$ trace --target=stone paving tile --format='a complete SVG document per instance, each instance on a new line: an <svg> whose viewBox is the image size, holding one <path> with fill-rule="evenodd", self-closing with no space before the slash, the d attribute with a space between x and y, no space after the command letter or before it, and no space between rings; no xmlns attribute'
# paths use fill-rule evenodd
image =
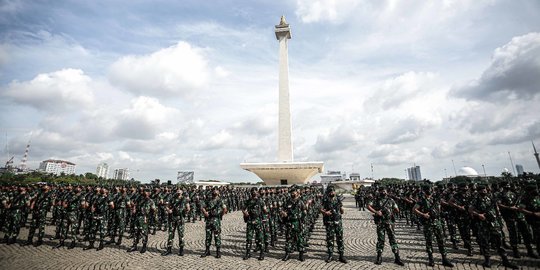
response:
<svg viewBox="0 0 540 270"><path fill-rule="evenodd" d="M69 250L65 248L52 250L57 241L46 241L44 245L38 247L0 244L0 270L18 269L128 269L187 269L191 270L202 269L392 269L401 268L393 264L393 256L387 243L383 256L383 265L374 265L376 239L375 226L369 212L356 210L352 198L346 198L344 220L345 254L350 263L344 264L336 261L325 263L326 254L324 229L321 218L318 220L307 250L306 262L297 261L298 253L293 253L290 260L284 263L280 259L284 253L284 240L281 236L276 247L271 248L264 261L258 261L255 256L247 261L242 260L245 244L245 226L240 212L231 213L225 216L222 223L222 259L212 257L200 258L204 250L204 223L200 221L186 224L185 239L185 256L181 257L174 254L177 250L177 242L171 255L164 257L160 255L166 244L166 232L159 231L154 235L150 235L148 252L144 254L125 252L131 244L131 239L126 239L121 246L107 246L101 251L90 250L82 251L83 244L79 243L75 249ZM445 269L440 264L440 255L435 254L436 267L427 267L423 236L419 231L399 221L396 225L397 240L400 247L402 259L406 264L404 268L413 269ZM475 257L466 257L464 248L455 252L449 247L449 257L456 265L455 269L484 269L481 265L483 259L478 253L479 248L475 245ZM540 269L540 260L523 258L518 260L510 259L524 269ZM493 256L493 269L502 268L499 257ZM29 230L23 228L19 237L19 244L25 240ZM55 229L51 226L46 227L46 236L50 237ZM210 250L215 256L215 247Z"/></svg>

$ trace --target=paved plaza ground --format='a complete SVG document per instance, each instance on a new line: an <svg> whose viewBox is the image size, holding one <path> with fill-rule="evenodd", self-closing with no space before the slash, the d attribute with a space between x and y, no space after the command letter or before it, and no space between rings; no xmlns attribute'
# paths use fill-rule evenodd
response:
<svg viewBox="0 0 540 270"><path fill-rule="evenodd" d="M281 261L284 251L284 238L280 238L277 246L271 249L264 261L259 261L255 258L243 261L245 242L245 226L240 211L225 215L222 224L222 259L214 258L216 248L212 247L212 257L200 258L204 250L204 223L200 221L186 224L186 239L185 256L177 256L177 242L171 255L164 257L160 255L166 244L166 233L160 231L149 237L149 249L145 254L125 252L131 245L131 239L126 239L121 246L107 246L101 251L92 250L82 251L83 244L79 243L75 249L69 250L65 248L53 250L52 246L56 245L57 241L47 241L40 247L0 244L0 270L15 269L168 269L327 269L392 269L401 268L393 264L393 255L386 244L382 265L374 265L376 236L374 223L369 212L355 210L353 201L350 197L345 200L344 228L345 254L350 263L344 264L336 261L325 263L326 254L324 226L321 219L318 220L307 250L307 256L304 262L297 261L298 253L293 253L290 260L286 262ZM400 246L402 260L406 263L404 268L413 269L432 269L426 265L426 256L422 233L399 221L396 225L397 240ZM482 269L483 258L478 253L478 246L475 246L475 256L467 257L464 249L456 251L449 248L449 257L456 265L455 269ZM523 269L540 269L540 260L526 258L518 259L510 259ZM26 239L29 230L23 228L19 237L19 243ZM496 254L493 258L493 269L500 268L500 259ZM435 254L436 264L435 268L445 268L439 265L441 255ZM47 240L53 233L54 227L47 226Z"/></svg>

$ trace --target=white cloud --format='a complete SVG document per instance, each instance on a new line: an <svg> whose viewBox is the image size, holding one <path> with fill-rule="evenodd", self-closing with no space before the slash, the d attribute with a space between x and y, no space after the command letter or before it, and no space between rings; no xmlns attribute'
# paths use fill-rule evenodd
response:
<svg viewBox="0 0 540 270"><path fill-rule="evenodd" d="M473 100L482 100L502 103L509 100L522 99L528 99L540 93L540 33L529 33L529 34L512 38L510 42L503 46L495 50L490 65L485 69L480 78L472 81L464 86L455 88L452 92L453 95Z"/></svg>
<svg viewBox="0 0 540 270"><path fill-rule="evenodd" d="M90 77L86 76L82 70L76 69L64 69L55 72L40 74L30 81L22 82L14 81L9 84L2 95L13 100L19 104L28 105L44 111L53 111L76 110L87 108L93 104L94 100L92 81Z"/></svg>
<svg viewBox="0 0 540 270"><path fill-rule="evenodd" d="M210 75L208 67L208 60L204 57L203 49L199 48L193 47L187 42L178 42L176 45L160 50L149 55L139 56L127 56L123 57L111 65L109 72L109 78L112 83L132 93L153 96L162 96L187 95L193 91L201 89L207 85Z"/></svg>
<svg viewBox="0 0 540 270"><path fill-rule="evenodd" d="M178 110L162 105L157 99L143 96L141 96L131 101L131 107L120 112L118 121L115 129L115 133L123 138L144 139L152 139L158 134L165 131L171 124L176 122L181 121L180 114Z"/></svg>
<svg viewBox="0 0 540 270"><path fill-rule="evenodd" d="M339 23L353 12L356 6L359 4L358 1L350 0L297 0L297 6L296 15L305 23L319 22L326 21L334 23Z"/></svg>

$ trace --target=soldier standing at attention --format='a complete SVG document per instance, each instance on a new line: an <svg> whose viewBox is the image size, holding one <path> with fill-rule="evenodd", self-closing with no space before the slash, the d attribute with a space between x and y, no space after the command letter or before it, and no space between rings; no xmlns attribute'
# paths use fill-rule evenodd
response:
<svg viewBox="0 0 540 270"><path fill-rule="evenodd" d="M250 199L246 201L244 208L242 211L246 225L246 253L243 259L246 260L250 258L251 254L250 254L252 246L253 238L255 238L256 248L260 251L259 260L264 260L264 251L262 247L262 243L264 240L264 235L262 221L262 216L263 212L267 212L266 206L263 200L259 196L258 189L254 186L251 190L251 195Z"/></svg>
<svg viewBox="0 0 540 270"><path fill-rule="evenodd" d="M471 222L467 208L469 204L471 199L471 195L469 191L467 183L458 183L459 190L452 196L448 202L450 206L454 207L455 211L455 218L456 222L461 238L464 242L464 246L467 250L467 256L473 256L472 252L471 237Z"/></svg>
<svg viewBox="0 0 540 270"><path fill-rule="evenodd" d="M45 232L45 225L47 213L52 205L52 198L50 192L50 188L48 185L44 185L41 191L36 196L30 207L32 214L32 218L31 225L29 230L28 239L24 245L28 245L32 244L34 234L36 229L38 229L38 239L36 243L33 243L35 247L39 246L43 243L43 239Z"/></svg>
<svg viewBox="0 0 540 270"><path fill-rule="evenodd" d="M221 258L221 254L220 250L221 244L221 221L223 214L227 213L227 209L222 201L219 196L219 190L215 188L211 193L211 197L209 196L204 202L201 207L201 210L205 218L205 233L206 231L205 244L206 248L205 253L200 256L205 257L210 255L210 247L213 235L216 247L216 258Z"/></svg>
<svg viewBox="0 0 540 270"><path fill-rule="evenodd" d="M496 209L497 205L496 202L488 193L486 185L482 184L478 186L479 190L478 196L473 199L468 209L469 212L473 218L477 219L478 231L478 242L480 246L481 252L484 256L485 260L482 265L487 268L491 268L490 253L490 249L493 245L497 252L501 256L503 266L513 269L518 269L518 267L510 262L506 256L506 252L502 246L501 230L502 229L496 219Z"/></svg>
<svg viewBox="0 0 540 270"><path fill-rule="evenodd" d="M142 243L143 245L139 253L145 253L147 249L148 238L149 228L149 224L151 216L156 208L154 201L150 197L150 189L146 188L143 192L143 197L136 202L132 202L136 205L132 206L133 211L135 211L135 222L134 241L132 246L127 252L137 251L137 246L140 239L142 238Z"/></svg>
<svg viewBox="0 0 540 270"><path fill-rule="evenodd" d="M172 253L172 249L174 237L176 232L178 232L179 248L178 256L184 256L184 233L185 219L187 214L190 210L190 206L188 201L183 195L183 189L178 188L174 196L169 200L171 201L165 203L165 210L167 215L168 233L167 250L161 255L166 256Z"/></svg>
<svg viewBox="0 0 540 270"><path fill-rule="evenodd" d="M367 206L368 211L374 214L374 220L377 227L377 242L376 246L377 256L375 264L382 264L382 256L385 240L385 234L388 234L388 239L395 257L394 263L401 266L405 266L401 260L399 254L399 248L395 238L394 228L393 213L399 213L399 208L393 199L389 197L387 191L384 187L379 187L379 195L374 198L374 200L370 201Z"/></svg>
<svg viewBox="0 0 540 270"><path fill-rule="evenodd" d="M427 185L422 188L424 195L415 205L413 208L414 213L419 216L423 225L423 231L426 243L426 250L428 254L428 266L434 266L433 253L433 247L432 245L434 237L437 242L438 248L442 256L442 264L445 266L451 267L455 266L447 259L447 254L444 243L443 223L441 213L441 199L433 197L430 185Z"/></svg>
<svg viewBox="0 0 540 270"><path fill-rule="evenodd" d="M344 247L343 236L342 215L344 211L341 199L337 198L335 192L334 187L330 186L327 190L326 196L324 197L320 211L323 215L323 222L325 226L326 230L326 241L328 257L325 262L329 263L332 259L333 252L334 246L334 239L336 240L339 254L339 261L343 263L347 263L347 261L344 257Z"/></svg>
<svg viewBox="0 0 540 270"><path fill-rule="evenodd" d="M305 243L303 237L303 233L301 221L306 214L306 209L305 205L300 198L300 195L297 187L293 186L290 190L290 196L284 205L282 210L281 215L284 220L286 231L286 236L285 255L282 259L282 261L287 261L293 249L293 245L299 253L299 261L305 261L304 257L305 249L304 251Z"/></svg>
<svg viewBox="0 0 540 270"><path fill-rule="evenodd" d="M15 243L17 238L20 231L22 216L24 209L28 207L30 202L30 197L26 191L26 188L22 186L18 186L18 193L16 188L14 188L12 199L4 203L5 208L7 209L9 214L7 220L6 228L5 241L8 245Z"/></svg>

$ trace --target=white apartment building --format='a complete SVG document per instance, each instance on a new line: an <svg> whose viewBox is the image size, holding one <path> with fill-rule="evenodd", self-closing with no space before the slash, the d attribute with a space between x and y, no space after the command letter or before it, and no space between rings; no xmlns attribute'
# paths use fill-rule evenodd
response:
<svg viewBox="0 0 540 270"><path fill-rule="evenodd" d="M48 173L52 173L56 175L59 175L63 173L67 175L75 174L75 172L76 164L73 163L68 161L60 160L56 160L51 159L40 162L39 170Z"/></svg>
<svg viewBox="0 0 540 270"><path fill-rule="evenodd" d="M108 179L109 177L109 167L107 163L103 162L99 164L98 165L96 171L96 175L104 179Z"/></svg>
<svg viewBox="0 0 540 270"><path fill-rule="evenodd" d="M114 170L114 174L113 179L120 180L130 180L129 169L125 168L120 168L122 169L116 169Z"/></svg>

